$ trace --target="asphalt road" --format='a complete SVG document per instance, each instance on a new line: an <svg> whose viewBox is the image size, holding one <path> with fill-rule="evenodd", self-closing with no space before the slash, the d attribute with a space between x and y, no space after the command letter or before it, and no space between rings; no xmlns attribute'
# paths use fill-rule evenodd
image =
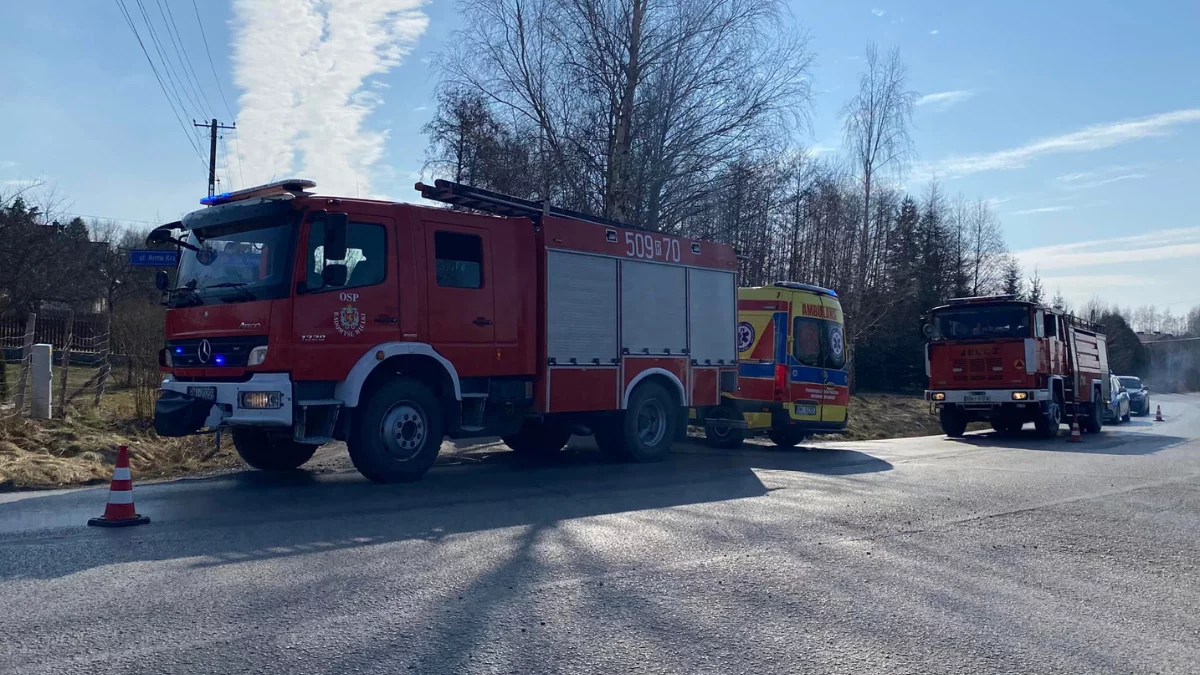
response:
<svg viewBox="0 0 1200 675"><path fill-rule="evenodd" d="M608 465L587 449L568 450L554 467L524 468L488 448L436 468L420 484L375 486L336 465L284 479L253 473L136 487L136 505L153 523L124 531L87 528L84 522L102 511L106 488L0 496L0 672L27 673L828 673L1159 673L1200 671L1200 397L1159 397L1167 422L1140 418L1076 445L1027 437L1003 441L986 434L959 441L935 437L882 442L825 444L807 450L718 452L687 445L664 465Z"/></svg>

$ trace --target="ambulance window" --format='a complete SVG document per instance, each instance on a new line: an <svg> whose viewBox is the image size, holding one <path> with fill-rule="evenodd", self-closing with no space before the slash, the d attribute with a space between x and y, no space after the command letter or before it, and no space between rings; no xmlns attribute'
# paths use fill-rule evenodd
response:
<svg viewBox="0 0 1200 675"><path fill-rule="evenodd" d="M481 237L453 232L437 231L435 237L436 279L440 287L477 289L482 287L483 281L482 276L483 250Z"/></svg>
<svg viewBox="0 0 1200 675"><path fill-rule="evenodd" d="M371 286L382 282L386 275L385 257L386 253L384 227L374 224L351 222L347 226L346 239L346 258L342 261L329 260L331 264L344 264L347 268L347 284L336 289ZM308 240L308 271L306 275L306 286L309 291L334 290L334 286L326 288L320 274L325 265L324 252L324 223L318 221L311 224Z"/></svg>
<svg viewBox="0 0 1200 675"><path fill-rule="evenodd" d="M821 321L808 318L798 317L793 320L793 355L802 364L812 366L820 366Z"/></svg>

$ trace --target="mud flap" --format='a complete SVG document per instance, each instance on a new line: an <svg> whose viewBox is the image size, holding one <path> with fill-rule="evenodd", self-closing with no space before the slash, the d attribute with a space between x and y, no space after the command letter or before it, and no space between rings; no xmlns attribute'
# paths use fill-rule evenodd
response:
<svg viewBox="0 0 1200 675"><path fill-rule="evenodd" d="M194 434L202 428L213 405L212 401L196 398L176 391L163 391L155 405L154 425L156 433L163 437L180 437Z"/></svg>

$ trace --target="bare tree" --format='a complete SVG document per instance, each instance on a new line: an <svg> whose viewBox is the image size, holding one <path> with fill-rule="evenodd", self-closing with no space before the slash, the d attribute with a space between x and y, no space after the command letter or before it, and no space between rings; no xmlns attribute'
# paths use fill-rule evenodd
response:
<svg viewBox="0 0 1200 675"><path fill-rule="evenodd" d="M872 231L872 191L881 172L901 170L913 152L908 129L917 94L907 89L907 71L896 48L882 59L875 44L869 44L866 50L866 70L860 78L859 91L843 108L845 145L850 153L861 180L862 198L861 229L858 239L858 254L854 264L857 274L852 287L850 322L860 324L871 261ZM858 338L864 337L857 324L850 334ZM853 357L853 339L848 354Z"/></svg>

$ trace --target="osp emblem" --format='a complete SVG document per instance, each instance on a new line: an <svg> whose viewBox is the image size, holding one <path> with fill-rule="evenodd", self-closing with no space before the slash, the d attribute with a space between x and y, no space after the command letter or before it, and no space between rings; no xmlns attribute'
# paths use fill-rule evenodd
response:
<svg viewBox="0 0 1200 675"><path fill-rule="evenodd" d="M353 303L360 295L356 293L341 293L339 299L349 302L335 313L334 320L334 327L341 334L347 337L354 337L362 333L365 328L366 317Z"/></svg>
<svg viewBox="0 0 1200 675"><path fill-rule="evenodd" d="M748 322L740 322L737 326L737 346L739 352L745 352L753 345L755 337L755 331L752 325Z"/></svg>

